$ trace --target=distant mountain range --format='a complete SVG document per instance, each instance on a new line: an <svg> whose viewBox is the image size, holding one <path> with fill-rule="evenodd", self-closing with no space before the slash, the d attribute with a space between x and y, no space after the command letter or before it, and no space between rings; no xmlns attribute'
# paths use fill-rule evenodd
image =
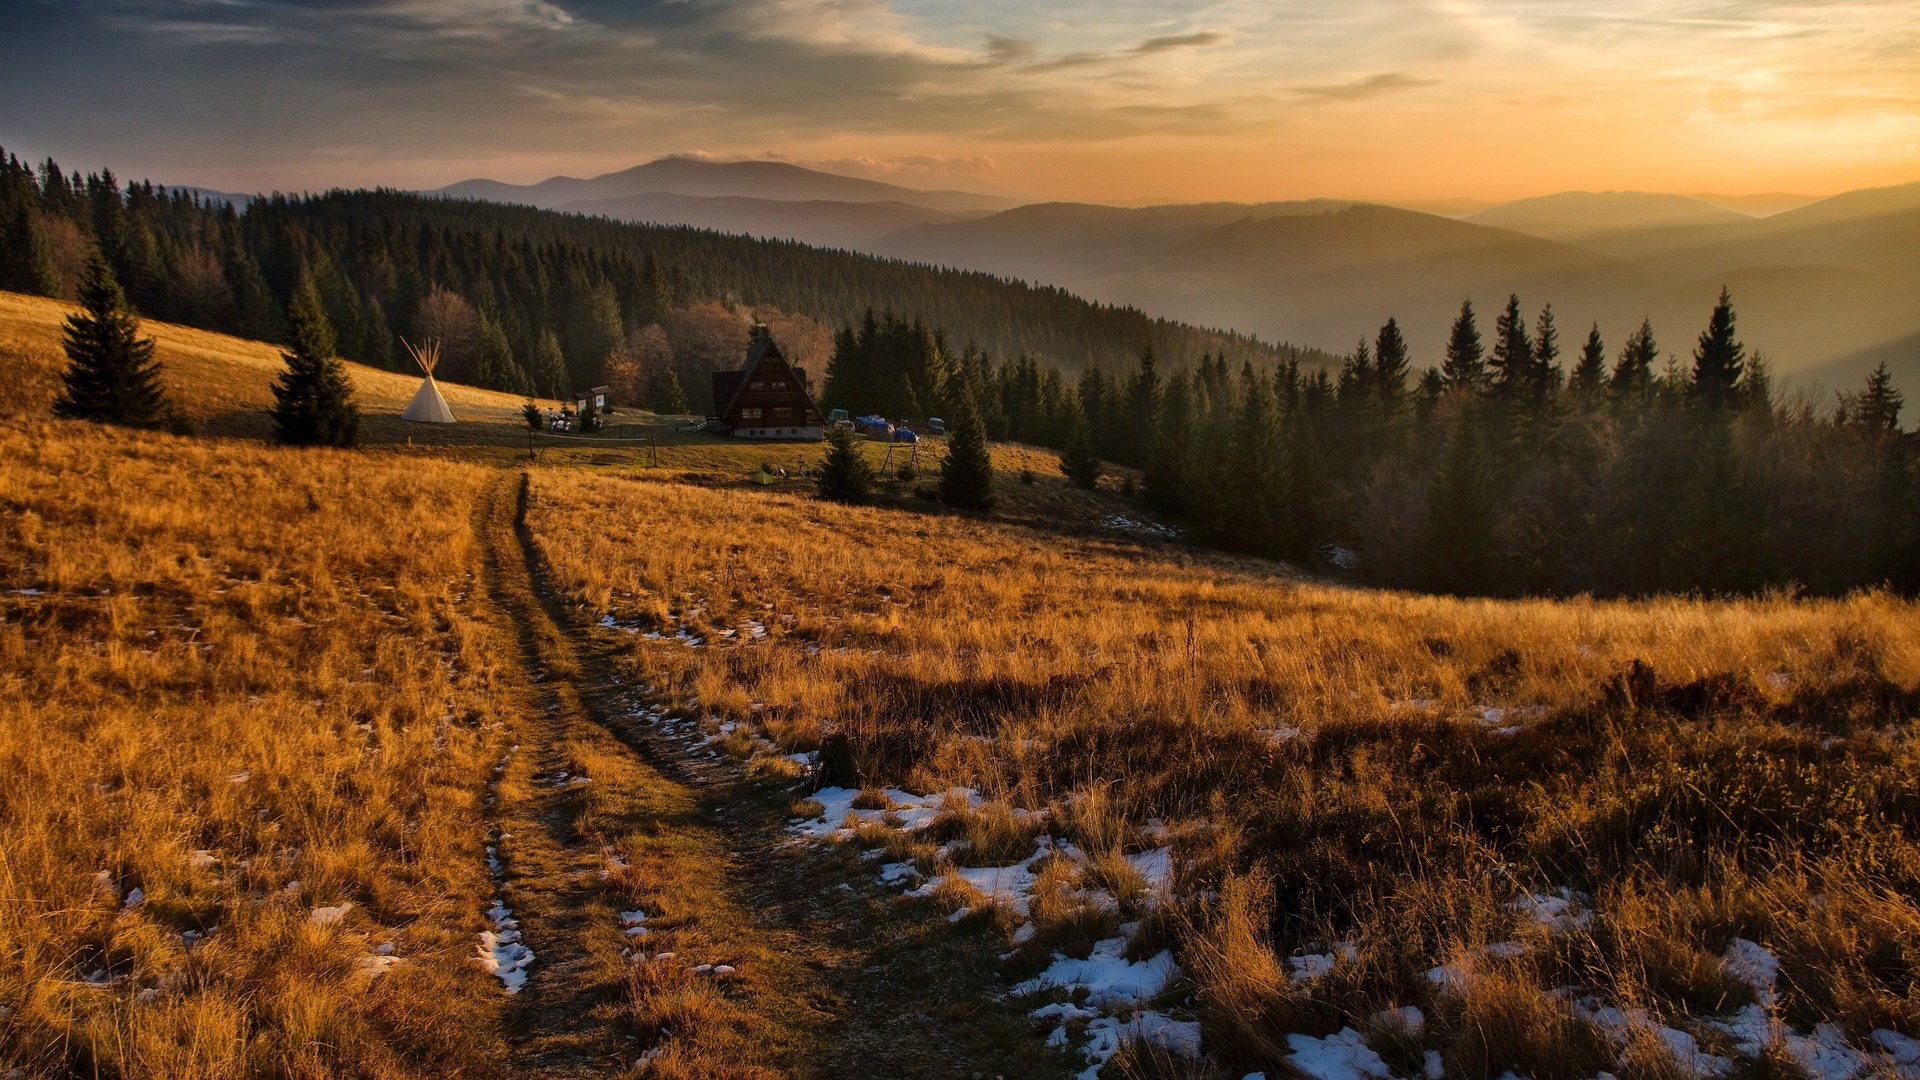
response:
<svg viewBox="0 0 1920 1080"><path fill-rule="evenodd" d="M1489 206L1458 200L1408 209L1341 200L1120 207L1061 202L1020 205L1016 199L956 191L926 191L767 161L721 163L672 157L586 180L560 177L527 186L472 179L435 193L790 240L1062 286L1094 300L1137 306L1150 314L1257 334L1270 340L1341 350L1391 316L1400 319L1421 365L1438 362L1445 332L1462 299L1472 298L1487 324L1509 293L1518 293L1531 313L1551 301L1570 350L1593 321L1615 347L1646 317L1666 351L1685 356L1722 284L1733 290L1745 340L1772 360L1777 370L1849 385L1881 358L1902 369L1905 386L1920 384L1920 184L1853 192L1817 201L1789 194L1734 196L1623 192L1570 192Z"/></svg>

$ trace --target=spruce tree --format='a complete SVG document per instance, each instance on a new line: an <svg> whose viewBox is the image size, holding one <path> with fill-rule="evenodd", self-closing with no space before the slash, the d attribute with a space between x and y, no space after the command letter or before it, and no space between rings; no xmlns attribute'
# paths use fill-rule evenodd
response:
<svg viewBox="0 0 1920 1080"><path fill-rule="evenodd" d="M685 393L676 371L671 367L665 367L650 380L648 389L649 407L653 412L663 415L680 415L687 413L688 405Z"/></svg>
<svg viewBox="0 0 1920 1080"><path fill-rule="evenodd" d="M828 452L816 480L817 492L822 499L852 504L864 504L871 501L876 472L864 454L850 427L835 424L827 432Z"/></svg>
<svg viewBox="0 0 1920 1080"><path fill-rule="evenodd" d="M1734 337L1736 317L1731 304L1729 291L1724 286L1706 328L1702 333L1697 344L1688 392L1689 399L1711 410L1723 410L1736 403L1736 390L1744 365L1744 348Z"/></svg>
<svg viewBox="0 0 1920 1080"><path fill-rule="evenodd" d="M1455 428L1429 492L1427 557L1429 580L1439 590L1464 593L1479 591L1490 578L1494 515L1489 459L1477 409L1470 409Z"/></svg>
<svg viewBox="0 0 1920 1080"><path fill-rule="evenodd" d="M1483 386L1486 380L1484 353L1470 300L1463 302L1460 314L1453 324L1449 335L1442 372L1448 387L1476 390Z"/></svg>
<svg viewBox="0 0 1920 1080"><path fill-rule="evenodd" d="M335 336L311 276L302 271L287 310L292 348L282 354L286 367L272 389L277 403L270 409L276 441L286 445L351 447L358 440L361 418L353 399L353 389L343 365L335 355Z"/></svg>
<svg viewBox="0 0 1920 1080"><path fill-rule="evenodd" d="M1535 351L1516 295L1511 295L1507 307L1496 319L1495 340L1491 361L1499 391L1508 396L1530 395L1536 384Z"/></svg>
<svg viewBox="0 0 1920 1080"><path fill-rule="evenodd" d="M1177 514L1182 508L1181 488L1186 467L1186 457L1193 440L1196 426L1191 376L1183 370L1170 380L1160 402L1159 413L1154 425L1154 440L1144 467L1144 486L1147 505L1164 512Z"/></svg>
<svg viewBox="0 0 1920 1080"><path fill-rule="evenodd" d="M1374 372L1377 393L1388 413L1396 409L1406 393L1406 382L1410 367L1410 355L1407 343L1395 320L1391 317L1378 333L1374 350Z"/></svg>
<svg viewBox="0 0 1920 1080"><path fill-rule="evenodd" d="M963 381L957 381L957 392L953 393L954 417L949 423L948 454L941 468L940 492L943 501L958 508L982 512L990 512L995 503L993 468L987 444L985 429L970 390Z"/></svg>
<svg viewBox="0 0 1920 1080"><path fill-rule="evenodd" d="M1139 368L1127 385L1125 405L1125 420L1130 436L1120 449L1124 451L1123 461L1136 467L1144 467L1156 441L1156 430L1162 391L1151 347L1143 351Z"/></svg>
<svg viewBox="0 0 1920 1080"><path fill-rule="evenodd" d="M1653 385L1653 364L1659 352L1649 320L1643 320L1642 324L1629 338L1623 347L1611 377L1610 388L1615 397L1623 401L1634 401L1645 397Z"/></svg>
<svg viewBox="0 0 1920 1080"><path fill-rule="evenodd" d="M1597 397L1606 380L1605 347L1596 321L1592 326L1580 353L1580 357L1569 380L1569 388L1575 396L1583 400L1591 400Z"/></svg>
<svg viewBox="0 0 1920 1080"><path fill-rule="evenodd" d="M166 408L159 364L153 359L154 340L138 338L139 320L128 307L110 264L97 252L90 258L80 292L81 312L67 317L63 345L70 362L63 376L64 388L53 407L57 416L152 428L162 422Z"/></svg>
<svg viewBox="0 0 1920 1080"><path fill-rule="evenodd" d="M59 291L59 283L50 252L40 226L40 209L31 182L31 173L17 165L9 171L10 178L24 174L24 178L0 187L0 289L40 296L53 296Z"/></svg>
<svg viewBox="0 0 1920 1080"><path fill-rule="evenodd" d="M544 330L539 337L531 366L531 372L536 391L556 400L565 401L571 397L571 376L558 337L552 330Z"/></svg>
<svg viewBox="0 0 1920 1080"><path fill-rule="evenodd" d="M1536 384L1536 393L1545 394L1558 386L1562 374L1557 363L1559 355L1558 334L1550 302L1544 306L1536 322L1534 345L1534 357L1533 378Z"/></svg>
<svg viewBox="0 0 1920 1080"><path fill-rule="evenodd" d="M1899 415L1904 405L1904 395L1893 386L1891 373L1883 360L1868 376L1864 390L1857 394L1845 394L1842 399L1841 418L1844 423L1861 431L1877 442L1900 434Z"/></svg>
<svg viewBox="0 0 1920 1080"><path fill-rule="evenodd" d="M1083 414L1075 410L1071 423L1070 433L1061 460L1062 470L1074 486L1086 490L1094 490L1101 474L1101 462L1092 440L1090 429Z"/></svg>
<svg viewBox="0 0 1920 1080"><path fill-rule="evenodd" d="M482 386L522 396L530 396L533 391L532 381L514 357L512 349L500 324L484 311L479 313L480 330L479 357L473 381Z"/></svg>

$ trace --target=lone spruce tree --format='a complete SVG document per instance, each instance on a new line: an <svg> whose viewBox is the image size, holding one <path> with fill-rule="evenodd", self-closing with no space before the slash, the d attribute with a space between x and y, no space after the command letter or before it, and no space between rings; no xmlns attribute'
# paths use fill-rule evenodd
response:
<svg viewBox="0 0 1920 1080"><path fill-rule="evenodd" d="M834 425L827 430L828 452L817 479L817 492L822 499L853 504L864 504L871 501L876 472L863 453L850 428L844 425Z"/></svg>
<svg viewBox="0 0 1920 1080"><path fill-rule="evenodd" d="M335 355L335 335L311 278L303 272L289 304L288 318L292 351L282 352L286 367L272 389L277 403L270 409L276 441L289 445L351 446L358 440L361 419L345 369Z"/></svg>
<svg viewBox="0 0 1920 1080"><path fill-rule="evenodd" d="M64 389L52 408L57 416L142 427L156 427L164 420L166 404L160 379L161 367L153 358L154 340L139 338L139 319L129 308L111 266L97 251L90 259L80 291L82 311L66 319L63 347L71 363L64 374Z"/></svg>
<svg viewBox="0 0 1920 1080"><path fill-rule="evenodd" d="M983 512L991 511L996 501L993 489L993 470L987 445L985 428L965 380L959 378L950 392L955 417L950 427L948 454L941 468L940 490L943 501L958 508Z"/></svg>

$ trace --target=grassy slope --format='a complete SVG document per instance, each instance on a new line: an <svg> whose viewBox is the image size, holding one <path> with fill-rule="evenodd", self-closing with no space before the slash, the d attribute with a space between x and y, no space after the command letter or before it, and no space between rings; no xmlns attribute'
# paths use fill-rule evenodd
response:
<svg viewBox="0 0 1920 1080"><path fill-rule="evenodd" d="M1736 936L1771 947L1785 964L1776 1016L1801 1031L1832 1020L1860 1044L1881 1027L1920 1035L1919 851L1909 838L1920 821L1910 726L1920 702L1920 622L1912 605L1872 594L1841 601L1470 602L1316 585L1277 576L1273 567L941 516L903 528L899 515L792 498L554 472L535 475L535 532L559 584L596 614L708 636L755 618L771 628L764 644L703 651L625 636L634 672L736 725L732 750L755 762L848 736L861 784L923 792L972 785L997 804L1049 812L1049 829L1095 856L1081 876L1051 879L1033 904L1038 934L1006 964L1010 978L1032 974L1055 948L1077 953L1148 909L1127 898L1118 856L1156 846L1143 826L1158 817L1175 837L1177 903L1146 922L1144 940L1174 942L1191 978L1167 1005L1190 993L1208 1048L1234 1070L1286 1074L1284 1035L1364 1029L1383 1007L1419 1005L1430 1025L1412 1044L1379 1030L1374 1045L1415 1072L1429 1049L1461 1080L1519 1072L1565 1080L1616 1067L1618 1050L1550 990L1574 984L1601 1003L1640 1008L1733 1058L1731 1040L1703 1023L1754 999L1720 962ZM1593 921L1555 934L1514 911L1516 897L1575 888ZM1328 951L1343 940L1358 950L1318 983L1289 982L1283 957ZM857 842L936 867L934 847L863 835ZM1634 1047L1634 1076L1672 1070L1643 1028ZM1449 961L1473 973L1464 992L1445 992L1425 974ZM1006 950L1019 919L962 922ZM1072 890L1103 881L1123 897L1119 910L1096 906ZM1008 843L989 826L963 825L957 836ZM1526 953L1495 957L1484 946L1509 940ZM756 752L748 731L777 744Z"/></svg>
<svg viewBox="0 0 1920 1080"><path fill-rule="evenodd" d="M1471 603L1314 585L1266 564L1119 541L1086 525L1118 503L1042 483L1001 485L1021 524L830 506L740 479L761 458L816 451L667 436L656 471L636 447L547 449L534 476L533 530L556 584L592 614L717 629L751 615L772 627L767 647L693 650L603 632L634 678L800 751L845 731L868 783L973 784L1001 803L1056 810L1052 827L1105 857L1148 846L1147 818L1173 826L1182 895L1219 894L1145 930L1178 945L1210 1050L1236 1067L1278 1067L1277 1035L1361 1025L1383 1004L1421 1004L1454 1077L1493 1077L1507 1066L1572 1080L1611 1062L1548 989L1571 982L1684 1027L1741 999L1716 959L1735 935L1767 943L1787 963L1780 1016L1802 1027L1834 1018L1856 1039L1881 1026L1920 1036L1915 880L1912 719L1920 656L1913 606L1874 595L1830 602ZM503 655L459 605L474 550L463 532L480 471L382 453L308 454L20 420L6 424L10 560L0 562L3 607L9 690L0 738L22 789L57 797L5 803L11 896L54 898L74 923L15 918L4 931L38 967L0 966L8 1002L31 1001L0 1053L153 1054L158 1062L214 1061L204 1072L325 1072L331 1052L373 1074L403 1074L419 1053L484 1054L494 1007L455 958L474 927L437 908L406 927L405 948L425 951L406 1025L327 1011L353 970L338 946L378 939L426 871L454 876L445 896L484 895L471 800L484 729L448 728L421 701L455 700L454 716L484 720L507 701L447 681ZM208 427L265 396L267 348L154 324L181 403ZM58 308L0 296L0 390L32 417L52 393ZM182 964L152 920L200 918L217 909L226 935L202 947L210 973L153 1027L131 1022L130 999ZM1124 913L1088 909L1059 878L1007 973L1030 973L1053 947L1079 949ZM411 818L373 797L333 812L314 775L395 793L419 788L384 775L440 752L452 782ZM1587 892L1597 920L1587 933L1547 936L1502 906L1515 891L1564 885ZM669 834L621 823L621 808L597 804L581 821L640 860L676 856ZM1277 956L1358 940L1358 957L1308 989L1287 983ZM396 819L452 855L348 875L383 846ZM68 868L97 866L165 901L128 915ZM1004 947L1005 920L944 924L970 962ZM367 757L346 712L368 710L414 754ZM1473 994L1443 995L1423 974L1449 958L1481 968ZM300 905L359 897L346 925L329 936L299 920ZM406 693L366 697L358 649L385 656ZM183 741L145 722L192 699L203 736ZM711 941L736 918L718 901L719 923L676 915L690 942ZM94 957L111 959L117 994L72 985ZM1533 708L1509 736L1478 720L1481 706ZM660 986L630 984L628 1022L649 1022ZM308 592L353 567L371 597ZM1479 948L1512 936L1534 951L1494 964ZM603 750L561 748L624 786ZM510 415L500 421L490 459L513 460ZM299 622L343 626L314 654ZM1002 469L1049 465L1045 456L1005 447ZM386 594L365 581L393 582L408 601L395 621ZM459 638L454 669L419 663ZM654 881L638 879L630 896L667 907ZM220 860L212 877L182 860L199 848ZM297 523L345 518L355 522L336 537ZM267 791L223 779L251 764ZM287 670L316 681L283 694Z"/></svg>
<svg viewBox="0 0 1920 1080"><path fill-rule="evenodd" d="M0 1062L40 1075L381 1077L492 1074L499 1052L500 997L468 962L485 893L480 788L498 751L502 698L488 689L498 641L472 599L470 501L487 474L454 463L381 461L331 452L299 454L68 424L0 423L0 769L8 779L0 813L0 997L12 1010L0 1028ZM378 944L394 945L400 963L377 977L370 958ZM337 923L313 922L311 911L350 903Z"/></svg>
<svg viewBox="0 0 1920 1080"><path fill-rule="evenodd" d="M272 429L264 410L273 403L271 388L284 362L275 346L167 323L145 320L143 333L155 339L168 395L198 429L208 434L264 439ZM514 395L445 383L441 389L457 418L468 422L450 429L404 422L398 417L420 385L420 378L347 363L365 419L366 437L370 442L402 442L416 436L424 441L500 441L525 430L520 413L525 400ZM0 291L0 412L45 417L59 389L58 374L66 362L59 345L62 322L76 307L60 301Z"/></svg>

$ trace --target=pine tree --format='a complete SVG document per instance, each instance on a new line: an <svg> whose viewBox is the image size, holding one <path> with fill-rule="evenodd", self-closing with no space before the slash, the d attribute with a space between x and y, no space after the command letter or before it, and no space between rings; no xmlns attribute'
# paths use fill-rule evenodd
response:
<svg viewBox="0 0 1920 1080"><path fill-rule="evenodd" d="M544 330L539 337L531 366L532 377L537 392L556 400L565 401L571 398L571 376L558 337L552 330Z"/></svg>
<svg viewBox="0 0 1920 1080"><path fill-rule="evenodd" d="M1086 490L1094 490L1101 474L1101 461L1093 444L1090 429L1083 414L1075 410L1067 443L1061 458L1062 469L1074 486Z"/></svg>
<svg viewBox="0 0 1920 1080"><path fill-rule="evenodd" d="M63 346L70 362L63 378L65 387L53 407L57 416L153 428L163 421L166 407L159 364L153 359L154 341L138 338L139 320L128 307L110 264L97 252L89 261L80 292L81 311L66 319Z"/></svg>
<svg viewBox="0 0 1920 1080"><path fill-rule="evenodd" d="M1736 389L1743 369L1744 348L1734 337L1736 319L1727 289L1723 288L1706 328L1702 333L1697 344L1688 392L1689 399L1712 411L1724 410L1736 403Z"/></svg>
<svg viewBox="0 0 1920 1080"><path fill-rule="evenodd" d="M1536 384L1536 394L1543 394L1557 387L1562 376L1557 362L1559 354L1558 335L1550 302L1544 306L1536 322L1534 345L1534 359L1533 378Z"/></svg>
<svg viewBox="0 0 1920 1080"><path fill-rule="evenodd" d="M282 354L286 367L272 389L277 403L270 410L277 442L288 445L352 446L358 440L361 418L352 398L353 390L343 365L335 355L335 335L311 276L302 272L287 309L292 349Z"/></svg>
<svg viewBox="0 0 1920 1080"><path fill-rule="evenodd" d="M1491 361L1499 391L1506 396L1531 396L1537 384L1535 351L1519 306L1517 295L1511 295L1507 307L1496 319L1495 340Z"/></svg>
<svg viewBox="0 0 1920 1080"><path fill-rule="evenodd" d="M1282 443L1277 403L1268 381L1254 376L1240 405L1227 465L1229 486L1238 495L1229 517L1233 546L1253 553L1272 554L1286 546L1287 537L1282 525L1281 487L1284 480Z"/></svg>
<svg viewBox="0 0 1920 1080"><path fill-rule="evenodd" d="M1623 401L1634 401L1644 398L1653 386L1653 364L1658 357L1658 349L1649 320L1643 320L1642 324L1627 340L1617 361L1611 377L1610 388L1616 398Z"/></svg>
<svg viewBox="0 0 1920 1080"><path fill-rule="evenodd" d="M1144 487L1147 504L1160 511L1178 514L1182 508L1181 490L1186 469L1186 457L1193 440L1196 426L1191 376L1183 370L1170 380L1160 402L1159 414L1153 427L1154 441L1144 468Z"/></svg>
<svg viewBox="0 0 1920 1080"><path fill-rule="evenodd" d="M864 504L871 501L876 471L862 452L860 444L849 427L835 424L827 432L828 451L816 481L817 493L822 499L853 504Z"/></svg>
<svg viewBox="0 0 1920 1080"><path fill-rule="evenodd" d="M671 367L665 367L650 380L648 390L649 408L659 415L680 415L687 413L688 405L685 393L676 371Z"/></svg>
<svg viewBox="0 0 1920 1080"><path fill-rule="evenodd" d="M1162 390L1155 365L1155 360L1151 347L1143 351L1138 372L1128 381L1125 403L1125 422L1130 436L1121 448L1124 452L1123 461L1137 467L1144 466L1157 438L1156 431Z"/></svg>
<svg viewBox="0 0 1920 1080"><path fill-rule="evenodd" d="M1374 351L1374 373L1378 395L1389 414L1398 408L1406 393L1406 381L1410 368L1410 355L1407 343L1395 320L1390 318L1377 335Z"/></svg>
<svg viewBox="0 0 1920 1080"><path fill-rule="evenodd" d="M1486 371L1483 348L1470 301L1465 301L1452 327L1447 344L1442 373L1449 388L1480 389L1486 382Z"/></svg>
<svg viewBox="0 0 1920 1080"><path fill-rule="evenodd" d="M1467 593L1479 591L1490 578L1494 513L1488 455L1476 410L1470 410L1454 430L1429 492L1427 557L1429 577L1435 587L1445 591Z"/></svg>
<svg viewBox="0 0 1920 1080"><path fill-rule="evenodd" d="M532 381L514 357L511 346L498 322L483 310L479 314L480 329L479 356L473 380L480 386L528 397L533 391Z"/></svg>
<svg viewBox="0 0 1920 1080"><path fill-rule="evenodd" d="M1848 393L1841 396L1838 419L1846 425L1860 431L1877 440L1900 434L1899 415L1904 405L1904 395L1893 386L1891 373L1883 360L1868 376L1864 390L1858 393Z"/></svg>
<svg viewBox="0 0 1920 1080"><path fill-rule="evenodd" d="M0 186L0 290L52 297L59 291L59 283L50 252L40 226L39 199L35 196L30 171L16 165L8 169L10 182Z"/></svg>
<svg viewBox="0 0 1920 1080"><path fill-rule="evenodd" d="M991 511L995 503L993 468L987 444L984 426L970 390L960 381L952 400L954 416L949 423L948 454L941 468L940 492L943 501L958 508L983 512Z"/></svg>
<svg viewBox="0 0 1920 1080"><path fill-rule="evenodd" d="M1569 381L1569 388L1579 399L1590 400L1596 398L1606 381L1605 347L1596 321L1592 326L1580 354L1580 358Z"/></svg>

